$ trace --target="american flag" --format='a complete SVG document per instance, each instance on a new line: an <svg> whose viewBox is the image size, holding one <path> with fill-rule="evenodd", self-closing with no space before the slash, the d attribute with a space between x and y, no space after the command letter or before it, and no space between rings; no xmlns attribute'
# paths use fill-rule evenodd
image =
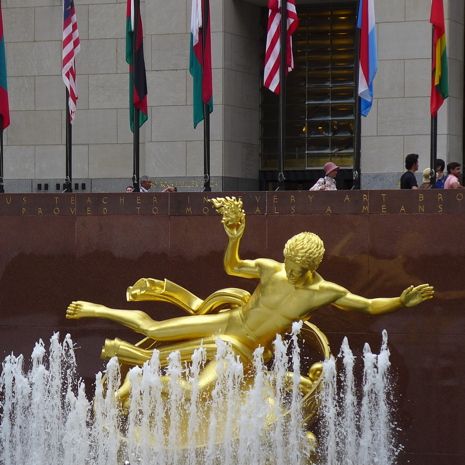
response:
<svg viewBox="0 0 465 465"><path fill-rule="evenodd" d="M76 73L75 58L80 49L80 42L76 14L73 0L64 0L64 13L63 30L62 53L62 75L64 83L69 93L68 105L69 107L70 121L72 122L75 116L77 99Z"/></svg>
<svg viewBox="0 0 465 465"><path fill-rule="evenodd" d="M269 10L268 19L266 49L265 57L264 80L264 86L276 94L280 94L280 78L279 74L280 66L280 42L281 20L281 0L268 0L268 6ZM298 18L295 4L295 0L287 0L287 51L286 58L287 68L286 72L292 71L294 64L292 48L292 35L298 27Z"/></svg>

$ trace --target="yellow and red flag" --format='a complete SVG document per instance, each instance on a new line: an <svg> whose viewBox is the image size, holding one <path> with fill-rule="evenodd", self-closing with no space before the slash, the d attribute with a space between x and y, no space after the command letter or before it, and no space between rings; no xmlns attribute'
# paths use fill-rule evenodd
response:
<svg viewBox="0 0 465 465"><path fill-rule="evenodd" d="M448 96L448 70L446 46L446 39L443 0L432 0L430 21L433 26L432 66L432 75L431 98L430 107L432 116L436 116L439 109L444 101Z"/></svg>

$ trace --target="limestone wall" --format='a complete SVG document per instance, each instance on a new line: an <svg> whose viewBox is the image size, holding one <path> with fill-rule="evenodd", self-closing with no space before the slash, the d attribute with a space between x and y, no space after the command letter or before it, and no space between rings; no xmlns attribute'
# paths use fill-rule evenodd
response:
<svg viewBox="0 0 465 465"><path fill-rule="evenodd" d="M5 173L7 192L37 190L37 183L49 183L49 190L54 192L56 182L63 181L65 174L65 90L61 78L62 7L60 0L5 0L3 4L8 67L11 116L11 125L5 133ZM125 61L125 0L76 0L76 6L82 49L77 59L79 97L77 117L73 126L73 176L75 181L86 182L86 190L103 191L122 190L130 181L132 173L132 137L128 123L128 67ZM192 79L188 72L191 0L150 0L142 3L145 58L148 82L149 120L141 129L141 173L155 177L160 188L167 183L176 183L181 190L199 190L203 183L203 124L194 130L192 124ZM258 175L258 92L259 86L258 7L230 1L211 0L214 95L214 111L211 118L211 162L212 186L218 190L223 189L223 176L228 188L255 188Z"/></svg>
<svg viewBox="0 0 465 465"><path fill-rule="evenodd" d="M429 111L431 64L431 25L429 21L431 0L375 0L377 24L379 69L375 84L375 102L368 118L362 118L362 168L364 188L398 188L400 175L404 170L404 158L407 153L415 152L420 154L420 171L429 166L430 154L430 115ZM450 161L462 161L463 127L464 0L444 0L447 36L447 49L449 60L449 98L438 113L438 157Z"/></svg>
<svg viewBox="0 0 465 465"><path fill-rule="evenodd" d="M48 184L49 192L57 192L56 185L65 179L65 90L61 80L62 5L60 0L5 0L2 4L7 51L11 116L11 125L5 132L5 174L7 191L37 191L37 183ZM396 188L406 152L419 151L421 170L429 164L430 25L428 21L430 0L376 0L380 68L375 84L376 100L371 113L362 126L362 180L364 188ZM128 123L128 67L125 61L125 0L77 0L76 5L82 49L77 61L79 97L77 117L73 129L73 177L76 182L85 183L87 191L121 191L130 181L132 170L132 138ZM141 129L141 173L155 177L157 190L170 183L177 184L180 190L200 190L203 184L203 125L194 131L192 124L192 81L188 71L191 0L143 0L144 43L149 93L149 120ZM260 9L265 3L234 0L211 0L214 92L215 107L211 120L211 169L213 190L258 188L259 150L259 84L263 57L262 42L265 29L260 20ZM439 114L439 140L438 155L450 161L462 159L464 0L445 0L447 23L450 82L450 97Z"/></svg>

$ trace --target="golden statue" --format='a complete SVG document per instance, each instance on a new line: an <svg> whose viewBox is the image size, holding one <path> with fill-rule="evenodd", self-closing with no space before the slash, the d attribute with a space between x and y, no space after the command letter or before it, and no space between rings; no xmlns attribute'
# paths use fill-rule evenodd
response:
<svg viewBox="0 0 465 465"><path fill-rule="evenodd" d="M224 258L224 266L227 273L234 276L258 280L259 284L251 295L247 291L233 288L219 290L203 300L175 283L149 278L142 278L127 290L127 301L138 301L149 300L171 302L191 315L160 321L155 320L142 311L114 309L88 302L76 301L70 304L66 313L67 318L76 319L90 317L108 319L119 323L146 337L137 346L118 339L105 341L101 357L108 358L117 356L120 362L127 366L141 365L150 358L155 344L162 361L173 351L180 351L182 361L189 361L194 350L201 345L206 349L208 362L199 376L200 389L210 389L216 381L215 340L219 337L228 343L246 366L252 362L254 349L263 346L265 362L272 357L272 343L278 333L283 334L289 331L293 322L301 320L307 321L316 309L330 304L343 311L357 311L376 315L391 312L403 307L413 307L433 297L434 291L432 286L425 284L407 287L399 297L369 299L353 294L340 285L327 281L316 271L323 258L324 250L323 241L315 234L304 231L288 240L284 249L284 263L265 258L241 259L239 255L239 245L245 229L245 217L241 201L231 197L212 199L213 205L222 216L222 223L229 239ZM315 391L321 376L321 364L314 364L307 375L301 377L301 384L304 394ZM329 347L325 336L313 325L307 322L307 330L312 334L324 358L329 355ZM116 395L124 402L131 390L127 378ZM187 383L182 388L189 391Z"/></svg>

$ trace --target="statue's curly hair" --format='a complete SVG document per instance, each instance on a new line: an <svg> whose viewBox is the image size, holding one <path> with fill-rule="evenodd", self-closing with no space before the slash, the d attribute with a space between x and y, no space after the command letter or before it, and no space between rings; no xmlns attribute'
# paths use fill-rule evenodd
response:
<svg viewBox="0 0 465 465"><path fill-rule="evenodd" d="M286 242L283 253L285 258L290 260L312 271L315 271L321 263L325 251L323 242L318 235L310 232L302 232L292 237Z"/></svg>

